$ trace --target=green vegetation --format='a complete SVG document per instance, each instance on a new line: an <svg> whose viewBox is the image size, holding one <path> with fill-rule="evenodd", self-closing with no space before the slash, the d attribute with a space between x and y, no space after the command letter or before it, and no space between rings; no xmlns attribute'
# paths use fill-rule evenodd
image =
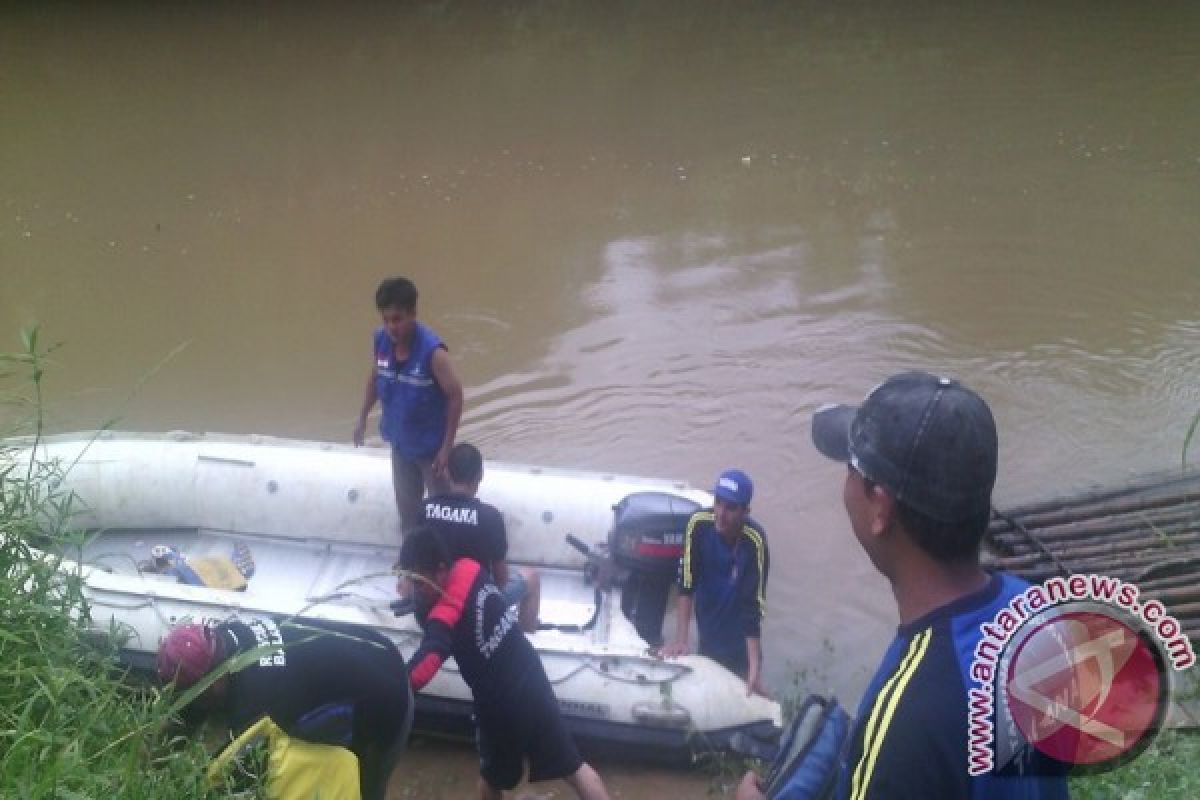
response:
<svg viewBox="0 0 1200 800"><path fill-rule="evenodd" d="M1181 453L1181 466L1186 472L1187 466L1187 456L1189 448L1200 426L1200 411L1198 411L1191 421L1183 442Z"/></svg>
<svg viewBox="0 0 1200 800"><path fill-rule="evenodd" d="M197 740L177 735L174 720L179 703L170 695L126 679L115 658L118 630L102 636L89 632L89 612L81 578L50 553L70 553L82 544L82 534L72 531L73 499L54 489L60 467L19 458L13 445L0 442L0 798L220 798L236 796L230 787L210 788L204 778L209 755ZM37 330L23 333L24 352L0 355L0 400L8 413L4 435L27 434L36 442L43 432L41 386L48 350L39 349Z"/></svg>
<svg viewBox="0 0 1200 800"><path fill-rule="evenodd" d="M1140 800L1200 797L1200 735L1193 731L1168 730L1132 762L1116 770L1094 775L1079 775L1071 779L1070 796L1076 800ZM1190 421L1181 449L1181 468L1186 472L1188 465L1188 452L1200 426L1200 411ZM1195 701L1195 686L1180 695L1186 701ZM1169 544L1173 544L1165 533L1156 530Z"/></svg>
<svg viewBox="0 0 1200 800"><path fill-rule="evenodd" d="M1129 764L1116 770L1096 775L1073 777L1070 783L1070 797L1075 800L1190 800L1200 796L1200 737L1194 733L1179 731L1166 731L1147 750Z"/></svg>

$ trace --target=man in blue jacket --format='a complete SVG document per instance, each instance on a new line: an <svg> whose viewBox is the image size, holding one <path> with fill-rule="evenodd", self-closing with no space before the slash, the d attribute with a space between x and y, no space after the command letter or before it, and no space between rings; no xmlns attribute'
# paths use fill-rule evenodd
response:
<svg viewBox="0 0 1200 800"><path fill-rule="evenodd" d="M417 288L408 278L395 277L384 280L377 289L375 301L383 322L373 335L373 360L353 438L355 445L363 445L367 417L377 400L383 405L379 431L392 448L393 486L403 532L421 523L423 516L422 500L426 489L432 494L448 491L447 465L463 409L463 390L450 359L446 345L432 329L417 321Z"/></svg>

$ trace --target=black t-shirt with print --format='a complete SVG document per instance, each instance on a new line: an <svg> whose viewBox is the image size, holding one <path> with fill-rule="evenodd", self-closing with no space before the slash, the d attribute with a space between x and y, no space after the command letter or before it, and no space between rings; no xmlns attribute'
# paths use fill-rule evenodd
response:
<svg viewBox="0 0 1200 800"><path fill-rule="evenodd" d="M240 731L267 714L288 734L312 739L298 723L316 709L328 706L346 706L353 716L353 750L358 751L357 740L365 737L387 742L407 716L410 699L406 662L390 640L371 629L325 621L295 620L280 623L268 617L229 621L218 626L215 632L228 659L265 645L277 648L259 655L248 665L230 674L227 704L232 729Z"/></svg>
<svg viewBox="0 0 1200 800"><path fill-rule="evenodd" d="M412 658L410 671L414 688L419 689L432 678L446 658L453 656L464 680L471 689L476 703L483 706L493 706L509 702L528 681L547 681L540 658L517 625L516 611L507 605L487 570L474 560L463 558L453 563L437 602L430 608L417 607L417 618L425 633L422 643Z"/></svg>
<svg viewBox="0 0 1200 800"><path fill-rule="evenodd" d="M424 506L425 522L435 530L447 549L451 564L459 558L470 558L490 570L496 562L506 560L508 544L505 525L501 513L493 506L476 498L458 494L445 494L426 499Z"/></svg>

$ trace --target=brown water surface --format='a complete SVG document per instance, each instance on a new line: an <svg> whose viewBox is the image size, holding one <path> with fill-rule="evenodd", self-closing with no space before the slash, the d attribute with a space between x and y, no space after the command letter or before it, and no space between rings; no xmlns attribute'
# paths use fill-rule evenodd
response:
<svg viewBox="0 0 1200 800"><path fill-rule="evenodd" d="M810 413L824 401L852 401L896 369L925 368L960 376L991 400L1001 429L1001 505L1178 464L1187 423L1200 407L1196 375L1200 345L1200 5L1190 4L715 3L710 2L319 5L34 5L0 11L0 332L39 322L45 340L63 341L47 379L51 427L93 427L115 415L121 428L217 430L348 441L370 355L374 287L385 274L409 274L422 290L420 314L446 337L468 394L462 435L501 459L682 478L706 487L723 466L742 466L758 483L754 511L770 533L774 564L765 637L769 680L776 693L831 686L853 704L895 624L890 591L852 542L840 503L841 470L816 456L807 439Z"/></svg>
<svg viewBox="0 0 1200 800"><path fill-rule="evenodd" d="M388 800L458 800L476 796L477 760L470 745L418 737L413 740L408 751L401 759L389 785ZM715 765L698 767L692 770L669 770L642 765L600 760L593 764L604 780L612 800L661 800L665 797L705 798L730 796L740 775L731 764L724 770ZM575 795L564 781L548 781L534 784L524 783L508 795L516 800L571 800Z"/></svg>

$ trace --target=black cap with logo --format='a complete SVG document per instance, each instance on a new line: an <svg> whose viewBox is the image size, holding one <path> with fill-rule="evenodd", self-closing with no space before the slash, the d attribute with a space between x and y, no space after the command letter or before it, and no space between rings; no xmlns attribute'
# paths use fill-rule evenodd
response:
<svg viewBox="0 0 1200 800"><path fill-rule="evenodd" d="M813 416L812 439L820 453L836 461L847 462L866 477L888 490L894 497L920 513L947 524L977 519L990 513L991 495L997 474L998 440L994 419L984 399L956 381L923 372L907 372L893 376L870 392L860 407L838 405L821 407Z"/></svg>

